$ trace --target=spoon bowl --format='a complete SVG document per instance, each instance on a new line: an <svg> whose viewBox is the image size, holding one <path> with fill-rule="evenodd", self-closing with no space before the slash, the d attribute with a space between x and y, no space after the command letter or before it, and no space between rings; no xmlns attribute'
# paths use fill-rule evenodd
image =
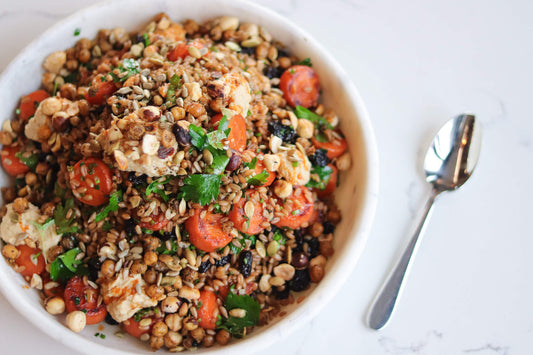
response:
<svg viewBox="0 0 533 355"><path fill-rule="evenodd" d="M476 124L475 116L470 114L461 114L443 125L433 140L425 156L424 167L427 182L432 183L432 192L425 208L422 219L405 250L385 282L379 291L375 300L370 309L368 320L369 327L378 330L385 326L390 318L398 300L418 246L425 226L432 209L434 202L439 194L443 192L456 190L466 182L472 174L478 160L481 147L481 135L480 126Z"/></svg>

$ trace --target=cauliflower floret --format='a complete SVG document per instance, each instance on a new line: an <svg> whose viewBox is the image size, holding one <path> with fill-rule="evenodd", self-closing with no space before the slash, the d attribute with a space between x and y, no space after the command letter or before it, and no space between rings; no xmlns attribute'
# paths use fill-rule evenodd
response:
<svg viewBox="0 0 533 355"><path fill-rule="evenodd" d="M146 283L143 279L140 274L129 274L128 269L122 269L113 279L102 283L101 288L101 292L108 311L116 322L122 322L130 318L141 309L156 306L158 302L154 299L150 298L145 292Z"/></svg>
<svg viewBox="0 0 533 355"><path fill-rule="evenodd" d="M42 251L46 257L47 251L58 244L61 236L56 233L56 226L53 221L45 230L41 231L35 225L42 215L40 213L39 208L29 202L28 208L21 214L19 214L13 210L13 202L6 206L7 209L6 214L2 219L0 226L0 237L7 243L14 245L23 245L26 238L33 240Z"/></svg>
<svg viewBox="0 0 533 355"><path fill-rule="evenodd" d="M304 185L309 182L311 165L306 155L297 149L292 149L288 150L283 150L276 154L280 161L280 165L278 169L278 174L284 179L293 185Z"/></svg>

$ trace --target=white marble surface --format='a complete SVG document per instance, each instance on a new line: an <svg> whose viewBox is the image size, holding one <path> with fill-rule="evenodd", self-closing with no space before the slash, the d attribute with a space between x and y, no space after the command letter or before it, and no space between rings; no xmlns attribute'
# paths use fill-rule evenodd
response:
<svg viewBox="0 0 533 355"><path fill-rule="evenodd" d="M529 1L465 0L430 1L353 0L288 0L258 1L287 16L310 33L334 54L358 88L367 105L378 141L381 168L380 185L381 195L373 231L360 262L342 289L314 320L281 343L277 344L259 354L450 354L533 354L533 287L531 283L533 239L530 227L533 171L533 122L531 114L533 71L533 3ZM363 319L373 295L416 221L416 215L429 191L421 173L421 160L430 138L443 122L462 111L474 111L483 125L484 143L480 163L472 179L459 191L442 197L435 209L404 294L391 324L379 333L366 328ZM29 42L58 19L94 2L86 0L0 1L0 71ZM24 319L0 295L0 337L2 354L61 354L74 352L55 343L37 328Z"/></svg>

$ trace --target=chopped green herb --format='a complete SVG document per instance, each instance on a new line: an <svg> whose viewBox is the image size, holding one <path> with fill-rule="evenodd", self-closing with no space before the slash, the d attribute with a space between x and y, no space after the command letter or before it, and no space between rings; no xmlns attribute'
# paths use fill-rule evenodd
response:
<svg viewBox="0 0 533 355"><path fill-rule="evenodd" d="M193 201L202 205L206 205L217 198L219 194L219 190L221 181L221 177L219 175L209 174L194 174L189 176L184 180L184 184L179 194L179 198L183 198L188 201Z"/></svg>
<svg viewBox="0 0 533 355"><path fill-rule="evenodd" d="M293 167L298 167L299 166L299 162L298 161L295 161L291 162L291 163Z"/></svg>
<svg viewBox="0 0 533 355"><path fill-rule="evenodd" d="M223 140L227 138L231 130L228 126L229 122L226 116L223 116L218 125L217 129L211 132L207 133L200 127L193 124L189 125L189 133L191 137L191 144L200 151L207 149L213 156L213 163L208 167L207 172L215 174L219 174L223 173L225 168L229 161L229 158L224 147Z"/></svg>
<svg viewBox="0 0 533 355"><path fill-rule="evenodd" d="M159 254L173 255L176 254L176 253L178 249L178 245L174 239L170 239L171 249L169 249L167 248L167 244L166 242L162 243L161 244L156 250Z"/></svg>
<svg viewBox="0 0 533 355"><path fill-rule="evenodd" d="M115 82L123 82L133 75L140 73L140 64L139 62L135 60L130 58L127 58L123 60L122 64L118 66L119 71L123 73L126 72L127 74L119 78L117 75L112 72L110 74L113 78L114 83Z"/></svg>
<svg viewBox="0 0 533 355"><path fill-rule="evenodd" d="M260 307L259 303L250 296L246 295L237 295L229 291L224 302L225 308L229 311L238 308L245 310L246 312L245 316L241 318L230 317L226 319L222 318L217 322L217 329L224 329L230 332L234 337L243 337L245 328L257 325L259 321Z"/></svg>
<svg viewBox="0 0 533 355"><path fill-rule="evenodd" d="M35 168L39 161L39 159L38 155L34 154L33 154L28 157L24 157L22 152L17 152L15 155L15 157L19 158L30 170L34 171Z"/></svg>
<svg viewBox="0 0 533 355"><path fill-rule="evenodd" d="M79 305L81 303L81 299L79 297L75 297L74 300L75 305Z"/></svg>
<svg viewBox="0 0 533 355"><path fill-rule="evenodd" d="M145 194L148 197L153 193L160 195L162 199L166 202L169 200L169 195L166 194L164 186L166 184L170 181L170 177L166 177L163 181L155 180L147 186ZM163 185L163 188L158 187Z"/></svg>
<svg viewBox="0 0 533 355"><path fill-rule="evenodd" d="M247 179L247 182L249 185L258 186L265 184L266 181L269 176L269 172L265 169L263 169L263 171L261 173L254 175Z"/></svg>
<svg viewBox="0 0 533 355"><path fill-rule="evenodd" d="M81 32L81 29L80 28L76 28L74 31L74 36L79 36Z"/></svg>
<svg viewBox="0 0 533 355"><path fill-rule="evenodd" d="M282 230L277 229L274 234L273 236L273 240L277 242L279 243L277 244L284 245L286 242L286 238L282 232L280 231Z"/></svg>
<svg viewBox="0 0 533 355"><path fill-rule="evenodd" d="M56 96L56 95L58 88L58 84L59 86L58 82L55 82L54 85L52 97Z"/></svg>
<svg viewBox="0 0 533 355"><path fill-rule="evenodd" d="M310 58L306 58L297 64L302 65L304 65L310 67L314 66L313 65Z"/></svg>
<svg viewBox="0 0 533 355"><path fill-rule="evenodd" d="M106 220L103 225L102 228L102 230L106 231L106 232L112 229L113 226L111 224L108 220Z"/></svg>
<svg viewBox="0 0 533 355"><path fill-rule="evenodd" d="M109 204L101 211L96 215L95 222L98 222L103 220L107 217L110 212L114 212L118 210L119 208L118 204L122 201L122 192L123 191L120 190L116 191L110 195Z"/></svg>
<svg viewBox="0 0 533 355"><path fill-rule="evenodd" d="M149 36L148 33L145 33L142 35L143 37L145 47L148 47L150 44Z"/></svg>
<svg viewBox="0 0 533 355"><path fill-rule="evenodd" d="M250 110L248 110L247 113L247 117L251 116L252 114Z"/></svg>
<svg viewBox="0 0 533 355"><path fill-rule="evenodd" d="M290 68L289 71L290 74L294 74L295 72L296 71L292 68Z"/></svg>
<svg viewBox="0 0 533 355"><path fill-rule="evenodd" d="M324 143L329 141L325 135L324 133L319 131L317 135L315 135L315 139L320 142Z"/></svg>
<svg viewBox="0 0 533 355"><path fill-rule="evenodd" d="M249 168L251 170L255 169L257 162L257 158L255 157L251 160L252 161L248 163L244 163L245 167Z"/></svg>
<svg viewBox="0 0 533 355"><path fill-rule="evenodd" d="M181 81L181 77L175 74L170 78L170 80L169 87L168 87L166 99L166 103L169 105L175 104L176 100L175 93L182 85Z"/></svg>
<svg viewBox="0 0 533 355"><path fill-rule="evenodd" d="M317 188L323 191L327 186L331 177L333 171L331 167L327 166L322 167L318 166L313 166L311 170L311 178L305 187L313 188ZM316 179L318 176L318 180Z"/></svg>
<svg viewBox="0 0 533 355"><path fill-rule="evenodd" d="M20 115L21 112L20 108L18 108L15 110L15 114L17 115Z"/></svg>
<svg viewBox="0 0 533 355"><path fill-rule="evenodd" d="M333 127L326 119L311 111L301 106L296 106L294 113L295 113L297 117L302 119L306 119L314 123L317 127L323 126L327 128L328 129L333 129Z"/></svg>
<svg viewBox="0 0 533 355"><path fill-rule="evenodd" d="M53 281L58 281L65 282L72 278L75 275L86 275L88 272L87 268L82 265L82 260L76 260L77 255L82 251L78 248L74 248L57 257L50 265L50 276Z"/></svg>
<svg viewBox="0 0 533 355"><path fill-rule="evenodd" d="M79 228L75 223L73 224L75 218L74 215L70 218L65 218L69 210L75 207L73 199L67 199L64 205L58 205L54 210L53 215L57 229L57 233L60 234L70 233L74 233L78 232Z"/></svg>

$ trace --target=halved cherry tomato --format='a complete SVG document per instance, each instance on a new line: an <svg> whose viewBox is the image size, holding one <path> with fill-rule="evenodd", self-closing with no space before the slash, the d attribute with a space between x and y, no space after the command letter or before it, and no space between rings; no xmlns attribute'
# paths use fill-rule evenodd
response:
<svg viewBox="0 0 533 355"><path fill-rule="evenodd" d="M15 154L19 153L21 149L20 147L10 146L4 146L0 154L3 167L8 174L12 176L16 176L27 173L29 171L29 167L20 160Z"/></svg>
<svg viewBox="0 0 533 355"><path fill-rule="evenodd" d="M233 207L229 215L229 218L233 223L236 229L243 233L250 234L257 234L263 231L265 229L260 225L267 220L263 215L263 209L258 192L252 189L251 189L246 192L245 197L242 197ZM250 200L254 206L254 211L251 218L248 217L245 212L245 205Z"/></svg>
<svg viewBox="0 0 533 355"><path fill-rule="evenodd" d="M92 157L80 160L76 163L73 169L69 174L70 184L75 196L85 204L93 206L99 206L108 202L109 198L108 197L112 189L112 174L110 168L100 159ZM79 192L76 191L81 188L86 190L83 192Z"/></svg>
<svg viewBox="0 0 533 355"><path fill-rule="evenodd" d="M99 291L88 285L85 285L81 277L75 276L69 280L65 288L64 294L64 298L67 312L82 311L86 314L86 324L95 324L104 320L107 314L106 305L102 302L99 306L98 303Z"/></svg>
<svg viewBox="0 0 533 355"><path fill-rule="evenodd" d="M40 276L42 277L43 281L43 291L47 297L53 297L55 296L64 297L64 289L59 282L54 282L56 281L51 280L50 276L47 272ZM52 282L57 285L51 287L47 287L47 284Z"/></svg>
<svg viewBox="0 0 533 355"><path fill-rule="evenodd" d="M20 102L19 109L20 110L19 117L22 121L27 121L30 117L34 115L39 104L42 101L50 96L46 91L42 90L37 90L27 95L22 97Z"/></svg>
<svg viewBox="0 0 533 355"><path fill-rule="evenodd" d="M242 152L246 147L246 139L247 141L246 132L246 122L244 118L240 114L236 114L228 121L228 126L231 130L228 136L229 144L229 148ZM211 123L217 130L219 121L222 119L223 115L220 113L212 117Z"/></svg>
<svg viewBox="0 0 533 355"><path fill-rule="evenodd" d="M303 186L297 186L294 190L292 195L280 202L284 208L283 211L287 211L289 213L282 218L274 225L280 228L283 227L287 227L293 229L301 228L304 223L308 223L313 216L314 206L313 200L306 197L310 190Z"/></svg>
<svg viewBox="0 0 533 355"><path fill-rule="evenodd" d="M152 215L152 217L151 221L147 222L142 221L138 224L141 228L145 228L153 231L157 231L162 229L167 225L169 221L168 220L163 213L159 213L159 214Z"/></svg>
<svg viewBox="0 0 533 355"><path fill-rule="evenodd" d="M285 99L292 107L301 106L307 108L316 106L320 91L320 83L318 77L313 69L304 65L296 65L287 69L281 76L279 87L284 94Z"/></svg>
<svg viewBox="0 0 533 355"><path fill-rule="evenodd" d="M332 169L332 173L331 173L329 181L324 190L316 189L314 189L317 194L318 197L323 198L329 195L334 191L337 186L338 173L338 169L332 164L327 165Z"/></svg>
<svg viewBox="0 0 533 355"><path fill-rule="evenodd" d="M227 232L222 229L221 220L225 217L222 214L211 212L205 208L196 208L193 210L194 214L185 221L185 228L189 234L189 239L194 246L203 251L207 252L211 252L226 245L231 242L232 236ZM205 210L205 216L200 216Z"/></svg>
<svg viewBox="0 0 533 355"><path fill-rule="evenodd" d="M32 248L24 244L15 247L20 251L20 255L15 259L15 263L19 266L23 266L24 268L20 273L24 276L28 276L30 277L34 274L41 274L45 269L46 264L43 256L41 250L36 248Z"/></svg>
<svg viewBox="0 0 533 355"><path fill-rule="evenodd" d="M254 174L249 176L249 178L257 175L263 173L261 172L266 171L265 163L264 165L263 161L258 159L256 165L254 169ZM268 175L264 183L260 185L256 185L256 186L263 187L269 186L272 184L276 177L276 173L275 172L267 171Z"/></svg>
<svg viewBox="0 0 533 355"><path fill-rule="evenodd" d="M189 51L189 47L193 46L199 49L201 49L205 46L195 41L193 41L189 43L181 43L179 44L172 50L167 54L167 58L171 61L175 61L179 58L183 59L190 55Z"/></svg>
<svg viewBox="0 0 533 355"><path fill-rule="evenodd" d="M138 338L145 334L149 334L153 326L159 319L153 315L149 316L141 316L138 322L134 321L134 317L132 317L123 322L122 324L125 331L134 337ZM144 319L151 319L151 323L149 325L141 326L140 321Z"/></svg>
<svg viewBox="0 0 533 355"><path fill-rule="evenodd" d="M218 309L217 298L216 294L214 292L206 290L201 290L200 295L199 302L201 305L197 312L200 326L205 329L210 329L215 330L216 326L217 317L219 313Z"/></svg>
<svg viewBox="0 0 533 355"><path fill-rule="evenodd" d="M342 138L326 142L321 142L312 137L311 140L314 146L318 149L323 149L327 150L327 156L329 159L333 159L343 154L346 150L348 145L346 139Z"/></svg>
<svg viewBox="0 0 533 355"><path fill-rule="evenodd" d="M108 97L110 97L118 88L113 81L108 81L102 82L100 77L98 77L93 85L85 95L85 99L91 104L95 105L99 105L104 104Z"/></svg>

